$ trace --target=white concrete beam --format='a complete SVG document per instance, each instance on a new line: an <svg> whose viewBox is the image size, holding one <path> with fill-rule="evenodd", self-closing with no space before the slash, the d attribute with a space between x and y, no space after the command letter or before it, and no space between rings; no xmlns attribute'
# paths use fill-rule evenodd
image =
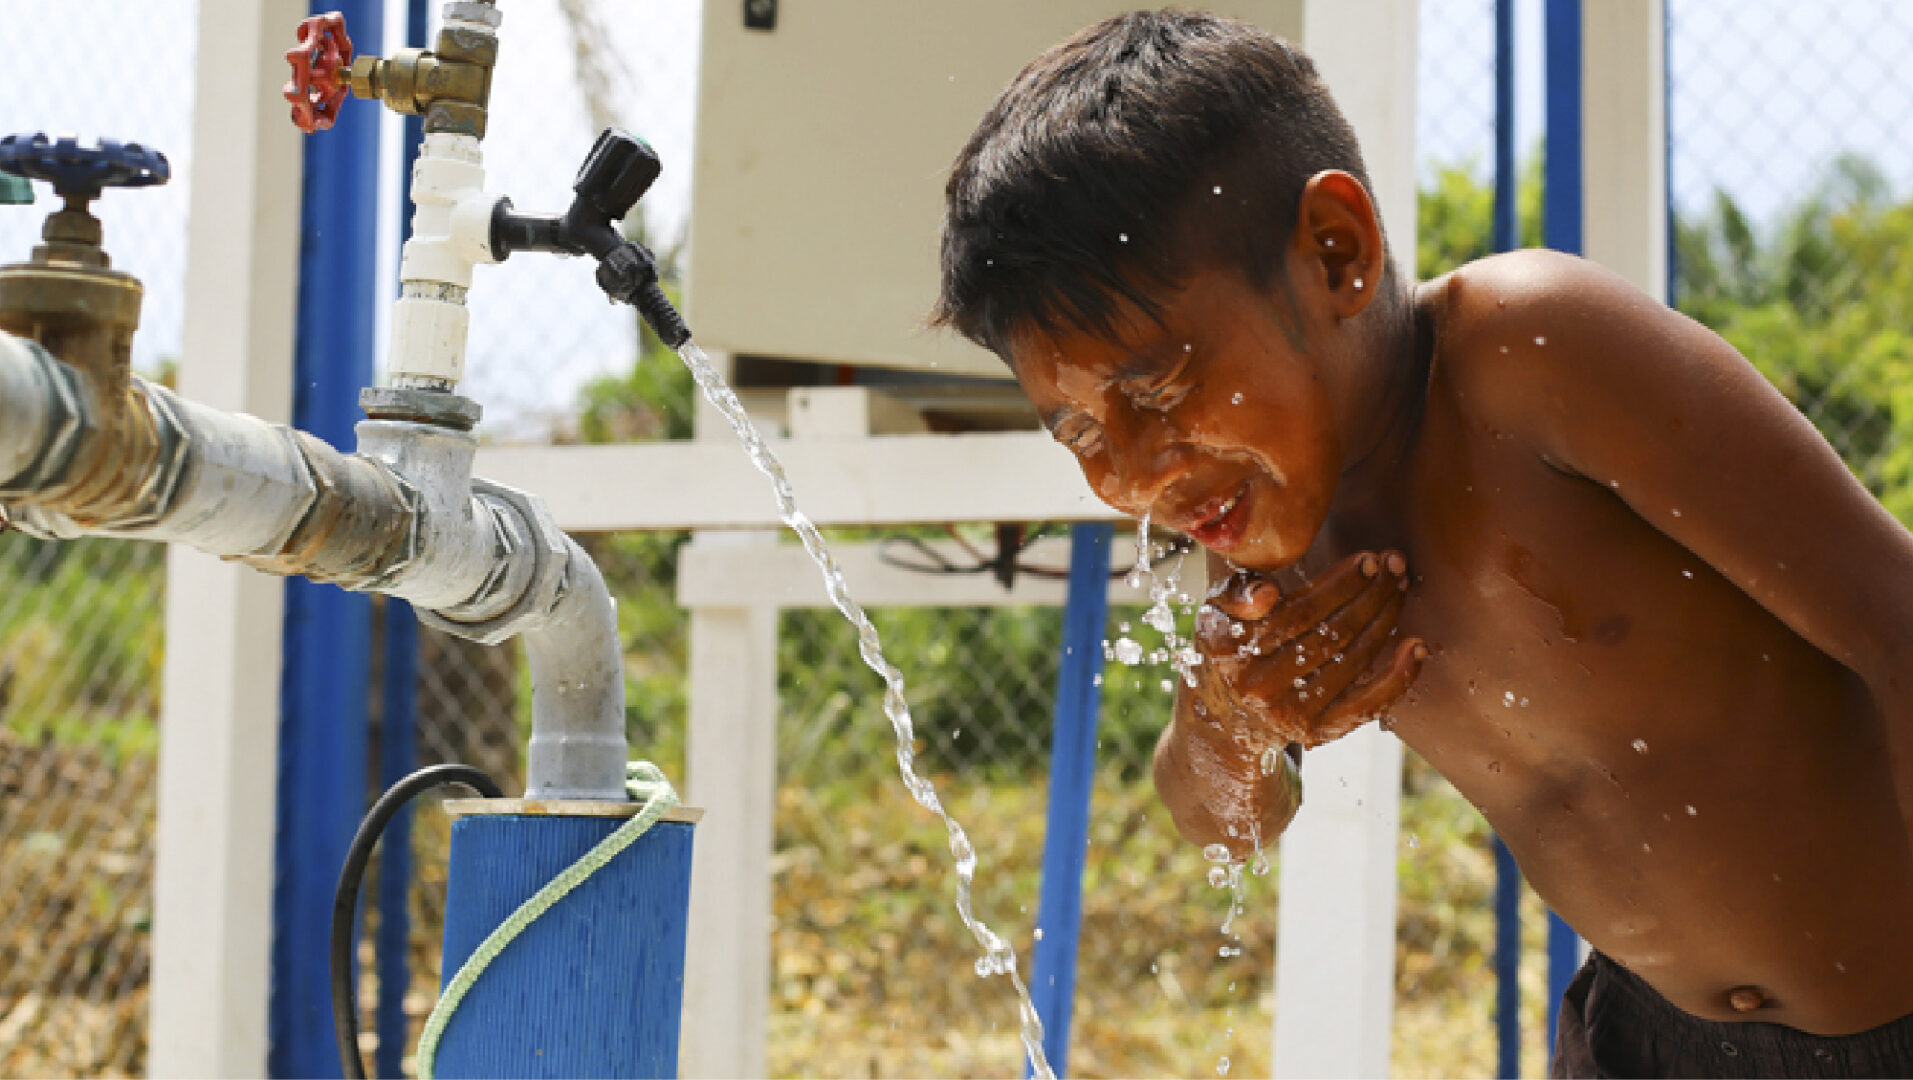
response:
<svg viewBox="0 0 1913 1080"><path fill-rule="evenodd" d="M910 435L804 440L766 439L784 464L804 511L819 525L916 524L968 521L1061 521L1113 520L1120 517L1092 495L1071 455L1042 432L951 435ZM481 448L475 465L477 475L540 494L567 530L779 527L771 490L727 430L721 439L596 446Z"/></svg>
<svg viewBox="0 0 1913 1080"><path fill-rule="evenodd" d="M148 1070L155 1077L244 1077L265 1075L276 785L282 582L186 548L168 552ZM286 36L307 11L298 0L203 0L199 10L186 294L179 381L182 394L209 405L284 422L290 413L302 147L279 96Z"/></svg>
<svg viewBox="0 0 1913 1080"><path fill-rule="evenodd" d="M1008 591L988 572L955 574L927 572L898 565L893 559L927 560L923 552L902 544L854 543L833 545L832 550L858 603L870 609L889 607L998 607L1028 605L1062 606L1068 596L1065 578L1019 574ZM799 544L780 544L774 547L742 549L690 544L679 554L677 603L686 608L731 607L768 602L783 608L827 608L833 606L814 566ZM1021 562L1029 566L1067 570L1070 546L1068 537L1050 537L1037 542L1024 551ZM1108 587L1110 605L1147 605L1147 590L1130 587L1122 577L1112 577ZM1182 588L1194 597L1200 594L1205 566L1199 554L1185 560ZM937 541L926 545L952 565L969 565L976 559L953 541ZM1130 553L1119 548L1114 559L1116 567L1127 567Z"/></svg>
<svg viewBox="0 0 1913 1080"><path fill-rule="evenodd" d="M1589 0L1583 3L1582 130L1584 250L1587 257L1617 272L1655 298L1667 298L1667 198L1664 0Z"/></svg>

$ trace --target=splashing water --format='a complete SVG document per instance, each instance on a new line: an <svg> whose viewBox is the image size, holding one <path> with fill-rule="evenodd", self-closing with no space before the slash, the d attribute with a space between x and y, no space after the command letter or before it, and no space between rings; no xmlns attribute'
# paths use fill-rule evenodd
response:
<svg viewBox="0 0 1913 1080"><path fill-rule="evenodd" d="M1170 604L1176 600L1188 614L1196 606L1180 588L1182 565L1180 561L1165 574L1158 574L1150 542L1150 516L1146 514L1139 521L1136 536L1136 562L1125 579L1131 588L1141 588L1146 580L1151 605L1143 616L1143 622L1163 635L1163 647L1151 654L1152 661L1169 663L1187 687L1194 688L1198 683L1193 669L1202 663L1202 656L1191 640L1180 635L1177 628L1177 615Z"/></svg>
<svg viewBox="0 0 1913 1080"><path fill-rule="evenodd" d="M897 758L903 782L915 800L942 819L958 874L956 909L983 952L975 964L978 975L1007 974L1018 996L1021 1039L1033 1070L1039 1077L1055 1078L1042 1046L1043 1027L1027 988L1018 971L1016 949L973 914L972 891L978 856L964 829L943 807L933 784L914 770L914 723L905 697L903 676L883 655L878 633L863 609L850 595L842 573L815 524L797 508L795 494L779 461L766 445L738 397L715 370L697 343L687 342L677 350L707 400L726 418L755 466L771 481L780 519L795 532L822 575L831 602L858 631L860 657L885 683L883 707L897 740Z"/></svg>

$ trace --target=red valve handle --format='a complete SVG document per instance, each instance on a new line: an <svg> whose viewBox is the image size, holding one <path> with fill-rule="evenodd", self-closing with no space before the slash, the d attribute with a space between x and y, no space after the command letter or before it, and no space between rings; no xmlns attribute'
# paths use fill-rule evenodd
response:
<svg viewBox="0 0 1913 1080"><path fill-rule="evenodd" d="M336 11L306 18L297 27L298 45L286 52L285 56L294 73L283 89L283 95L292 104L291 115L293 123L307 134L329 129L337 119L338 107L349 89L340 74L352 63L353 51L342 13Z"/></svg>

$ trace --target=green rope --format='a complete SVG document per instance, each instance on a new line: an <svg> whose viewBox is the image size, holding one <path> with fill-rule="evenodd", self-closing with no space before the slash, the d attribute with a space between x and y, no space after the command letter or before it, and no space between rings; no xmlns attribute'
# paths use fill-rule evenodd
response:
<svg viewBox="0 0 1913 1080"><path fill-rule="evenodd" d="M645 802L640 811L532 896L487 937L467 959L440 996L426 1022L417 1053L417 1074L420 1080L433 1080L437 1046L459 1004L489 964L525 929L545 911L647 832L666 812L679 804L678 795L661 770L651 762L640 761L627 764L626 788L632 800Z"/></svg>

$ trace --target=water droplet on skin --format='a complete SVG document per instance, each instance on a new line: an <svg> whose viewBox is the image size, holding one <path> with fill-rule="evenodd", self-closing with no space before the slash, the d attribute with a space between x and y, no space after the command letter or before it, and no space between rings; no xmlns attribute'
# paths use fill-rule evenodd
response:
<svg viewBox="0 0 1913 1080"><path fill-rule="evenodd" d="M1243 400L1243 394L1240 392L1236 392L1232 395L1231 404L1236 405L1240 405Z"/></svg>
<svg viewBox="0 0 1913 1080"><path fill-rule="evenodd" d="M1841 962L1835 962L1834 966L1837 972L1844 974L1847 970L1846 966Z"/></svg>
<svg viewBox="0 0 1913 1080"><path fill-rule="evenodd" d="M1643 842L1642 849L1644 853L1651 853L1652 849L1650 843Z"/></svg>
<svg viewBox="0 0 1913 1080"><path fill-rule="evenodd" d="M1513 707L1516 700L1516 695L1511 691L1504 692L1503 701L1504 707Z"/></svg>
<svg viewBox="0 0 1913 1080"><path fill-rule="evenodd" d="M1546 340L1544 336L1536 336L1534 339L1534 344L1538 346L1546 346Z"/></svg>
<svg viewBox="0 0 1913 1080"><path fill-rule="evenodd" d="M1678 518L1682 516L1682 511L1677 508L1673 508L1671 511L1673 517Z"/></svg>
<svg viewBox="0 0 1913 1080"><path fill-rule="evenodd" d="M1519 706L1525 708L1529 706L1529 699L1525 697L1521 697L1518 702Z"/></svg>
<svg viewBox="0 0 1913 1080"><path fill-rule="evenodd" d="M1282 751L1274 747L1266 748L1260 757L1259 766L1261 774L1265 776L1273 775L1279 767Z"/></svg>
<svg viewBox="0 0 1913 1080"><path fill-rule="evenodd" d="M1648 745L1644 739L1636 738L1631 744L1633 749L1638 753L1643 755L1648 753L1649 749Z"/></svg>
<svg viewBox="0 0 1913 1080"><path fill-rule="evenodd" d="M1222 186L1217 185L1212 188L1212 195L1222 195Z"/></svg>
<svg viewBox="0 0 1913 1080"><path fill-rule="evenodd" d="M1203 857L1209 862L1221 864L1226 864L1230 859L1230 852L1227 846L1220 844L1210 844L1203 849Z"/></svg>
<svg viewBox="0 0 1913 1080"><path fill-rule="evenodd" d="M1297 689L1303 689L1306 685L1306 678L1299 676L1293 679L1293 687Z"/></svg>
<svg viewBox="0 0 1913 1080"><path fill-rule="evenodd" d="M1504 345L1499 347L1499 352L1502 354L1506 354L1510 351L1508 346Z"/></svg>
<svg viewBox="0 0 1913 1080"><path fill-rule="evenodd" d="M1697 808L1690 804L1685 806L1686 813L1690 816L1697 816Z"/></svg>
<svg viewBox="0 0 1913 1080"><path fill-rule="evenodd" d="M1246 628L1241 622L1232 622L1230 626L1230 636L1239 639L1246 635Z"/></svg>
<svg viewBox="0 0 1913 1080"><path fill-rule="evenodd" d="M1118 237L1120 242L1125 243L1129 243L1129 237L1127 233L1119 233Z"/></svg>
<svg viewBox="0 0 1913 1080"><path fill-rule="evenodd" d="M1683 569L1681 573L1684 578L1691 579L1695 576L1691 570Z"/></svg>

